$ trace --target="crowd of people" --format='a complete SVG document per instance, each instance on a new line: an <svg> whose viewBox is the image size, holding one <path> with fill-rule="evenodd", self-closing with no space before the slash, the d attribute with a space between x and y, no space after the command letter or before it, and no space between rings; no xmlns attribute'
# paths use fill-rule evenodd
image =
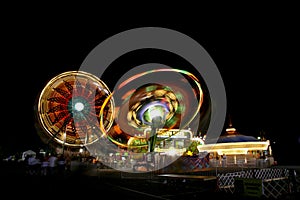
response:
<svg viewBox="0 0 300 200"><path fill-rule="evenodd" d="M35 155L29 155L25 157L24 163L26 167L26 174L32 176L40 175L43 176L65 176L70 170L71 159L67 156L65 156L62 154L49 153L47 154L41 154L37 156Z"/></svg>

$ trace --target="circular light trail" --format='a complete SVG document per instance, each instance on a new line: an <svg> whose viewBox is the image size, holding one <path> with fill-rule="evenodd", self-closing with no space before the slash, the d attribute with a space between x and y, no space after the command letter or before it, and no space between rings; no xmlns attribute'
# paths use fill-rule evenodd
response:
<svg viewBox="0 0 300 200"><path fill-rule="evenodd" d="M81 71L69 71L57 75L48 82L40 94L38 104L38 118L39 124L43 131L42 137L43 141L50 142L54 141L57 146L77 147L81 147L84 145L89 145L100 139L103 135L99 127L99 117L100 109L104 110L102 114L105 119L103 126L104 130L107 130L111 127L114 113L114 103L112 99L102 108L102 103L109 97L110 92L106 84L97 77L89 73Z"/></svg>
<svg viewBox="0 0 300 200"><path fill-rule="evenodd" d="M150 27L145 27L126 31L113 36L99 44L86 58L78 71L66 72L54 77L45 87L41 94L38 105L39 121L49 140L55 140L57 144L61 144L75 147L84 145L90 153L98 155L111 155L123 150L128 150L136 155L143 155L149 147L148 141L149 137L147 130L156 127L157 136L163 135L157 141L159 143L170 139L182 130L190 130L197 131L199 127L200 115L200 109L203 103L203 93L198 75L201 74L209 91L211 112L210 119L210 125L207 131L207 137L217 138L221 134L226 112L226 98L224 86L218 70L205 50L195 41L183 34L169 29ZM160 49L174 53L184 58L196 69L197 75L186 70L184 66L176 68L157 63L149 63L138 66L134 66L125 73L118 81L112 91L100 79L108 66L121 55L131 51L145 48ZM173 157L158 168L167 166L178 158ZM121 166L112 166L117 169L127 171ZM190 143L186 142L182 147L188 147ZM103 163L112 167L109 162L103 161ZM174 134L166 137L170 130ZM155 122L160 126L152 126Z"/></svg>

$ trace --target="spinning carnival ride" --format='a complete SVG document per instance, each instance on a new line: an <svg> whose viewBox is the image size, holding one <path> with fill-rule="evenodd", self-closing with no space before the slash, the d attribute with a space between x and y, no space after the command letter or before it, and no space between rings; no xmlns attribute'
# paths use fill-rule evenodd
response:
<svg viewBox="0 0 300 200"><path fill-rule="evenodd" d="M44 134L42 136L43 141L48 143L53 140L59 146L64 145L75 148L94 143L101 137L101 133L99 124L100 114L100 110L105 120L103 127L108 130L112 125L114 107L114 103L111 98L104 108L102 105L105 100L109 97L110 93L109 89L102 81L92 74L80 71L68 71L58 75L49 81L42 91L38 100L38 115L39 125L43 128Z"/></svg>
<svg viewBox="0 0 300 200"><path fill-rule="evenodd" d="M84 147L93 155L110 155L121 150L142 154L146 152L153 154L158 153L157 148L158 146L165 150L172 148L173 143L172 139L189 138L185 134L188 129L197 135L204 130L209 137L216 137L222 131L226 110L226 99L225 90L221 76L213 61L203 47L191 38L177 31L158 27L142 27L125 31L107 38L92 50L84 60L78 71L72 71L61 73L48 82L39 96L36 108L37 125L38 131L43 141L58 147L66 147L70 149L76 149ZM144 64L136 66L136 64L142 63L140 57L119 62L123 58L130 56L132 52L143 52L145 56ZM178 141L178 146L189 147L191 141L185 139L184 143ZM116 70L111 66L117 66ZM112 87L109 83L115 83Z"/></svg>
<svg viewBox="0 0 300 200"><path fill-rule="evenodd" d="M67 71L56 76L48 82L42 91L38 99L37 108L37 118L40 136L45 143L60 147L71 149L76 149L84 147L93 154L104 155L122 150L138 153L155 152L155 147L178 133L182 130L185 130L193 125L198 126L200 118L200 111L203 101L203 94L200 82L194 75L184 70L164 68L165 69L157 69L139 73L119 81L113 91L98 77L90 73L82 71ZM170 130L179 130L176 132L172 131L171 135L165 133ZM141 80L152 80L141 85ZM150 129L149 134L145 134L145 129ZM169 137L156 137L161 134ZM189 141L184 144L188 148ZM164 80L156 77L165 77Z"/></svg>

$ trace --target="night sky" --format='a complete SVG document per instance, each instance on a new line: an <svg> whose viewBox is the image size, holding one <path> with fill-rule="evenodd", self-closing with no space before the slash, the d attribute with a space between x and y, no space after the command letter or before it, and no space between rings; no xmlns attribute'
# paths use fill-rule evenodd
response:
<svg viewBox="0 0 300 200"><path fill-rule="evenodd" d="M299 78L298 74L299 60L299 33L294 18L287 17L282 20L271 18L218 21L211 23L200 21L190 24L181 21L133 23L104 23L100 21L94 24L90 24L83 21L45 21L40 24L38 20L28 19L20 19L13 23L9 22L4 30L3 45L2 77L1 82L2 92L1 96L2 112L1 148L3 152L33 149L39 147L41 142L34 127L34 108L38 95L49 80L60 73L71 70L78 70L81 64L90 51L105 39L122 31L134 28L152 26L169 28L183 33L197 41L209 54L214 61L219 70L224 82L227 98L227 114L231 116L233 125L241 134L258 136L260 132L264 132L267 138L271 140L275 158L281 164L290 164L299 165L299 159L295 159L298 155L300 143L299 110ZM108 78L113 83L115 75Z"/></svg>

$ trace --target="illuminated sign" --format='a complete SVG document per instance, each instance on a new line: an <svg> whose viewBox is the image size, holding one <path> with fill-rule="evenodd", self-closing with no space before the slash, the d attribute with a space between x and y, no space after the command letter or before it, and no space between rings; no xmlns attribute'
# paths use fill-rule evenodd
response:
<svg viewBox="0 0 300 200"><path fill-rule="evenodd" d="M188 139L192 139L192 132L190 130L182 129L159 129L157 132L157 137L160 138L177 138ZM148 128L144 130L144 135L146 136L150 134L151 132L151 128Z"/></svg>

